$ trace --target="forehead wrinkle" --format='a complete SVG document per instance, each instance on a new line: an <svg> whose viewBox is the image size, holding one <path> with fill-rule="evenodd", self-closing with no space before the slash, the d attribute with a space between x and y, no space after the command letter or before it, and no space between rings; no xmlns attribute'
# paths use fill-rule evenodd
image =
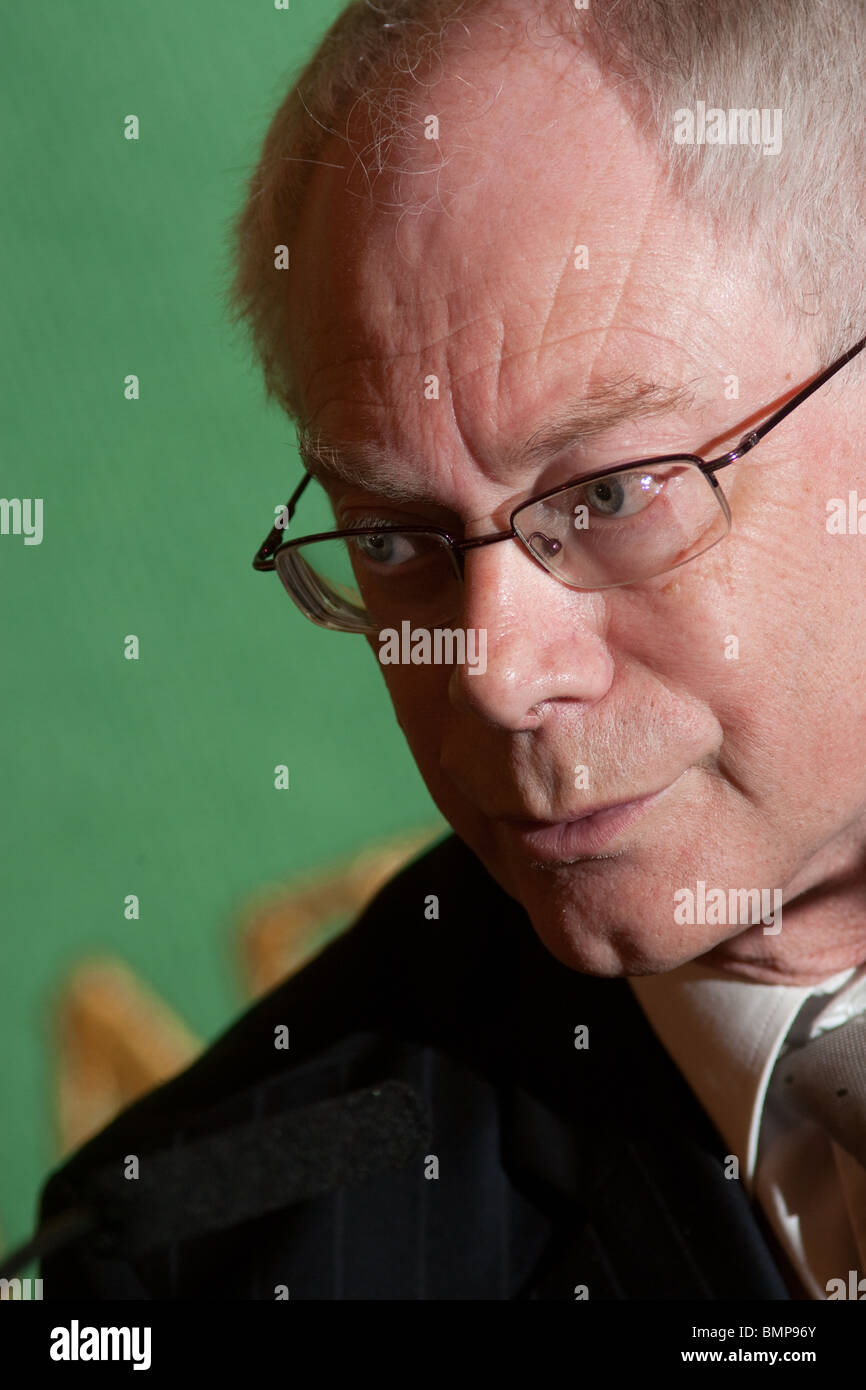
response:
<svg viewBox="0 0 866 1390"><path fill-rule="evenodd" d="M499 461L510 473L530 464L542 464L568 446L576 447L599 437L628 421L678 413L695 404L695 384L665 384L630 375L610 381L598 382L582 392L574 402L561 404L548 420L521 443L502 450ZM441 496L397 472L399 461L372 440L343 444L325 442L319 434L300 429L298 436L299 455L307 471L326 488L340 482L363 489L397 502L424 502L441 506Z"/></svg>

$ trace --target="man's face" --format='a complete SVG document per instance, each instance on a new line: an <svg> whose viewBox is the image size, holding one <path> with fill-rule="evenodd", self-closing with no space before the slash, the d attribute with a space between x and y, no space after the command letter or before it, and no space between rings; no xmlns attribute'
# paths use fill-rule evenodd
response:
<svg viewBox="0 0 866 1390"><path fill-rule="evenodd" d="M587 594L561 585L512 540L467 553L463 612L450 625L487 631L487 666L383 665L393 706L428 788L442 813L506 890L524 905L540 938L559 960L603 976L657 972L700 956L748 978L785 981L819 977L862 958L866 912L866 614L862 583L866 538L827 533L827 501L856 487L864 439L861 389L844 373L719 478L732 508L733 530L717 547L672 573L638 585ZM745 249L714 246L707 224L665 194L657 158L634 133L614 94L568 51L523 47L504 63L468 66L418 99L418 112L438 114L440 146L424 140L393 162L421 170L376 182L374 208L356 177L346 189L351 156L339 141L329 143L314 179L292 250L294 360L308 428L356 463L359 482L328 485L339 524L429 522L466 537L502 529L519 500L615 462L679 450L711 456L736 443L757 411L790 395L822 366L809 343L765 300ZM783 926L776 935L739 923L677 922L675 892L710 888L784 890ZM563 416L568 407L587 416L572 444L532 458L519 445ZM610 817L568 829L587 807L627 802L662 792L619 830ZM681 403L664 412L640 383L682 392ZM469 80L480 93L469 113L454 100ZM637 402L628 418L604 394ZM576 266L576 247L588 247L588 267ZM424 389L437 376L439 399ZM730 159L755 157L733 146Z"/></svg>

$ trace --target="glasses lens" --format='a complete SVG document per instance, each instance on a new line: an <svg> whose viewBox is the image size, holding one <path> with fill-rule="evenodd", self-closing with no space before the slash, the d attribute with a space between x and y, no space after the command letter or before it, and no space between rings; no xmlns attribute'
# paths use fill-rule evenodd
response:
<svg viewBox="0 0 866 1390"><path fill-rule="evenodd" d="M600 589L645 579L669 571L711 548L730 531L730 514L723 495L695 463L685 458L623 470L570 488L519 510L514 517L515 529L529 550L554 575L575 588Z"/></svg>
<svg viewBox="0 0 866 1390"><path fill-rule="evenodd" d="M460 579L447 543L439 535L388 528L377 531L364 529L347 538L321 540L287 547L277 553L275 565L287 590L315 623L340 630L372 633L387 628L398 628L405 619L416 625L430 627L451 621L460 610Z"/></svg>

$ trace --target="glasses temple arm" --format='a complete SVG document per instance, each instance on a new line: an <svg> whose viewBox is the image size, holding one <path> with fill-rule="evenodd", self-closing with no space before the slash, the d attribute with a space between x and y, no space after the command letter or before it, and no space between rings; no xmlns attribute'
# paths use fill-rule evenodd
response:
<svg viewBox="0 0 866 1390"><path fill-rule="evenodd" d="M293 517L298 502L303 492L311 480L312 475L307 471L283 509L279 522L274 525L264 542L257 552L253 562L253 568L257 570L270 570L274 569L273 553L278 549L287 528Z"/></svg>
<svg viewBox="0 0 866 1390"><path fill-rule="evenodd" d="M757 444L762 438L840 370L866 346L866 336L821 373L767 420L753 431L748 432L730 452L706 464L704 472L713 472L736 461Z"/></svg>

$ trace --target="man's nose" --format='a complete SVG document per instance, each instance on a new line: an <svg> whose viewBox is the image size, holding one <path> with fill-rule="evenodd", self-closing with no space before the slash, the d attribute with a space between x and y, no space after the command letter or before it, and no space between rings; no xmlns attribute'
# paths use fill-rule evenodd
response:
<svg viewBox="0 0 866 1390"><path fill-rule="evenodd" d="M569 589L540 566L514 539L466 551L461 626L478 634L472 650L484 652L486 660L454 665L448 691L454 708L472 713L490 725L514 731L536 727L547 703L566 699L590 705L605 696L613 677L613 662L603 634L606 606L604 595Z"/></svg>

